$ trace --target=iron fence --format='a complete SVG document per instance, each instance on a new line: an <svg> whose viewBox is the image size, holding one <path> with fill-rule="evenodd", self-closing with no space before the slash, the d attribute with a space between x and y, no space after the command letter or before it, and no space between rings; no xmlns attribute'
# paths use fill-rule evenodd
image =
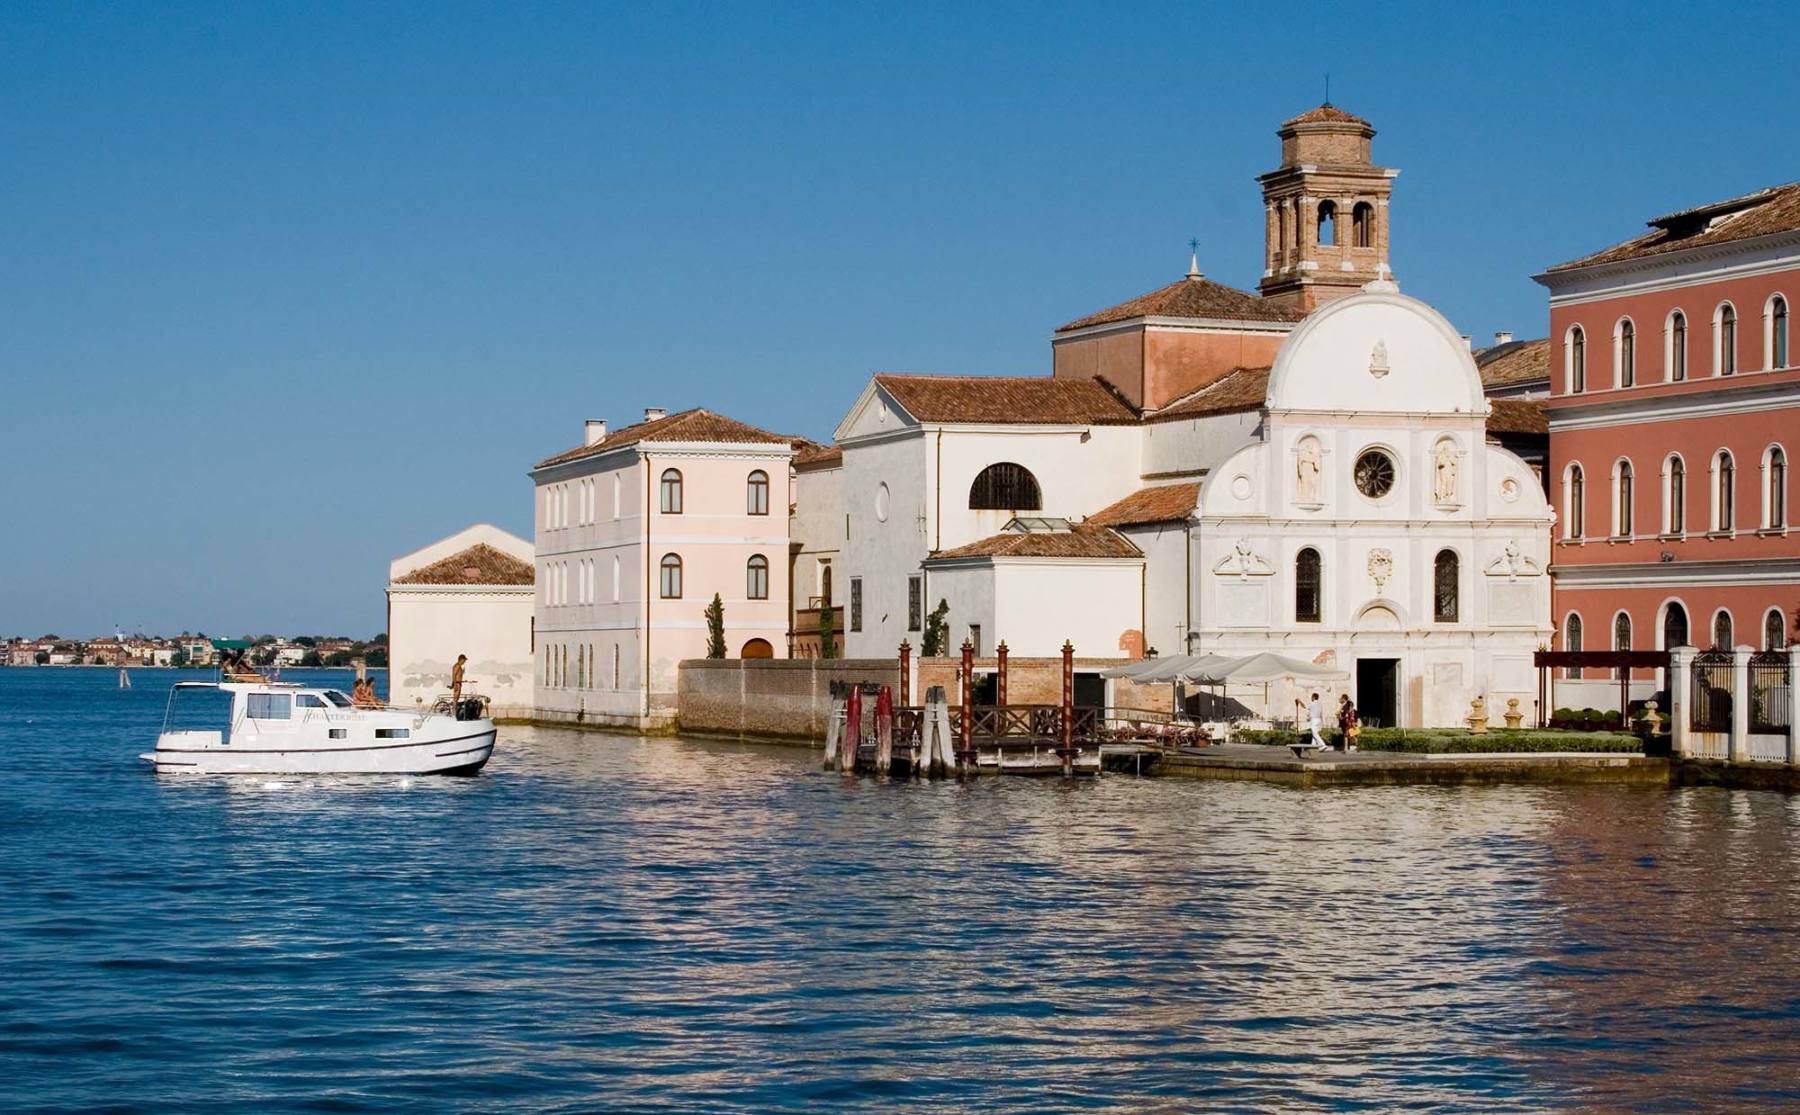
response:
<svg viewBox="0 0 1800 1115"><path fill-rule="evenodd" d="M1789 657L1785 651L1764 651L1751 656L1749 666L1750 712L1750 730L1752 734L1786 735L1791 731L1790 714L1790 678Z"/></svg>
<svg viewBox="0 0 1800 1115"><path fill-rule="evenodd" d="M1690 727L1695 732L1730 732L1732 722L1733 654L1728 651L1707 651L1694 656L1692 672Z"/></svg>

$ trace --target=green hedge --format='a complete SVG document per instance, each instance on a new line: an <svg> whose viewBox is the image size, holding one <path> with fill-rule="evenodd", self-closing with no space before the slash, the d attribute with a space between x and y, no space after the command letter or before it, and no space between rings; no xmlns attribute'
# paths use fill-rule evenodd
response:
<svg viewBox="0 0 1800 1115"><path fill-rule="evenodd" d="M1644 744L1638 737L1626 733L1545 729L1493 730L1478 736L1464 729L1381 729L1363 729L1358 744L1359 750L1410 753L1580 752L1639 752ZM1246 730L1235 733L1234 742L1289 746L1309 736L1303 731ZM1341 744L1338 730L1321 731L1322 737L1334 747Z"/></svg>

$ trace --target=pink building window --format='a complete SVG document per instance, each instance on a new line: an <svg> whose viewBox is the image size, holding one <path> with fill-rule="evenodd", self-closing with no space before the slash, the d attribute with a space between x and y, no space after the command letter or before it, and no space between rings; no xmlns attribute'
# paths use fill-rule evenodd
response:
<svg viewBox="0 0 1800 1115"><path fill-rule="evenodd" d="M660 596L665 599L680 599L683 594L683 564L681 558L674 554L667 554L660 561Z"/></svg>
<svg viewBox="0 0 1800 1115"><path fill-rule="evenodd" d="M747 482L746 505L747 515L767 515L769 511L769 479L767 473L761 470L755 470L750 473Z"/></svg>
<svg viewBox="0 0 1800 1115"><path fill-rule="evenodd" d="M660 511L665 514L681 514L683 510L683 478L680 470L669 468L662 473L660 484Z"/></svg>

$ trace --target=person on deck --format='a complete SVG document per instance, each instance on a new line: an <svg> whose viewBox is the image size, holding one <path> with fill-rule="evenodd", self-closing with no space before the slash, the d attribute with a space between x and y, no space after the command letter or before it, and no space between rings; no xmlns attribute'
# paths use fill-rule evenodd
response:
<svg viewBox="0 0 1800 1115"><path fill-rule="evenodd" d="M467 659L466 654L459 654L451 672L452 703L454 707L460 705L464 678L465 666Z"/></svg>
<svg viewBox="0 0 1800 1115"><path fill-rule="evenodd" d="M1338 721L1344 748L1347 752L1356 750L1357 739L1360 733L1359 720L1357 711L1348 694L1340 695Z"/></svg>

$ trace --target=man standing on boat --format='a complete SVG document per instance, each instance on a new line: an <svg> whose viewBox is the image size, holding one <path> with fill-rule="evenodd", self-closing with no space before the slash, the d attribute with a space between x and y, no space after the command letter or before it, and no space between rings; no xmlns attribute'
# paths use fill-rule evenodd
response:
<svg viewBox="0 0 1800 1115"><path fill-rule="evenodd" d="M461 695L464 679L465 666L467 659L466 654L459 654L451 672L452 706L460 714Z"/></svg>

